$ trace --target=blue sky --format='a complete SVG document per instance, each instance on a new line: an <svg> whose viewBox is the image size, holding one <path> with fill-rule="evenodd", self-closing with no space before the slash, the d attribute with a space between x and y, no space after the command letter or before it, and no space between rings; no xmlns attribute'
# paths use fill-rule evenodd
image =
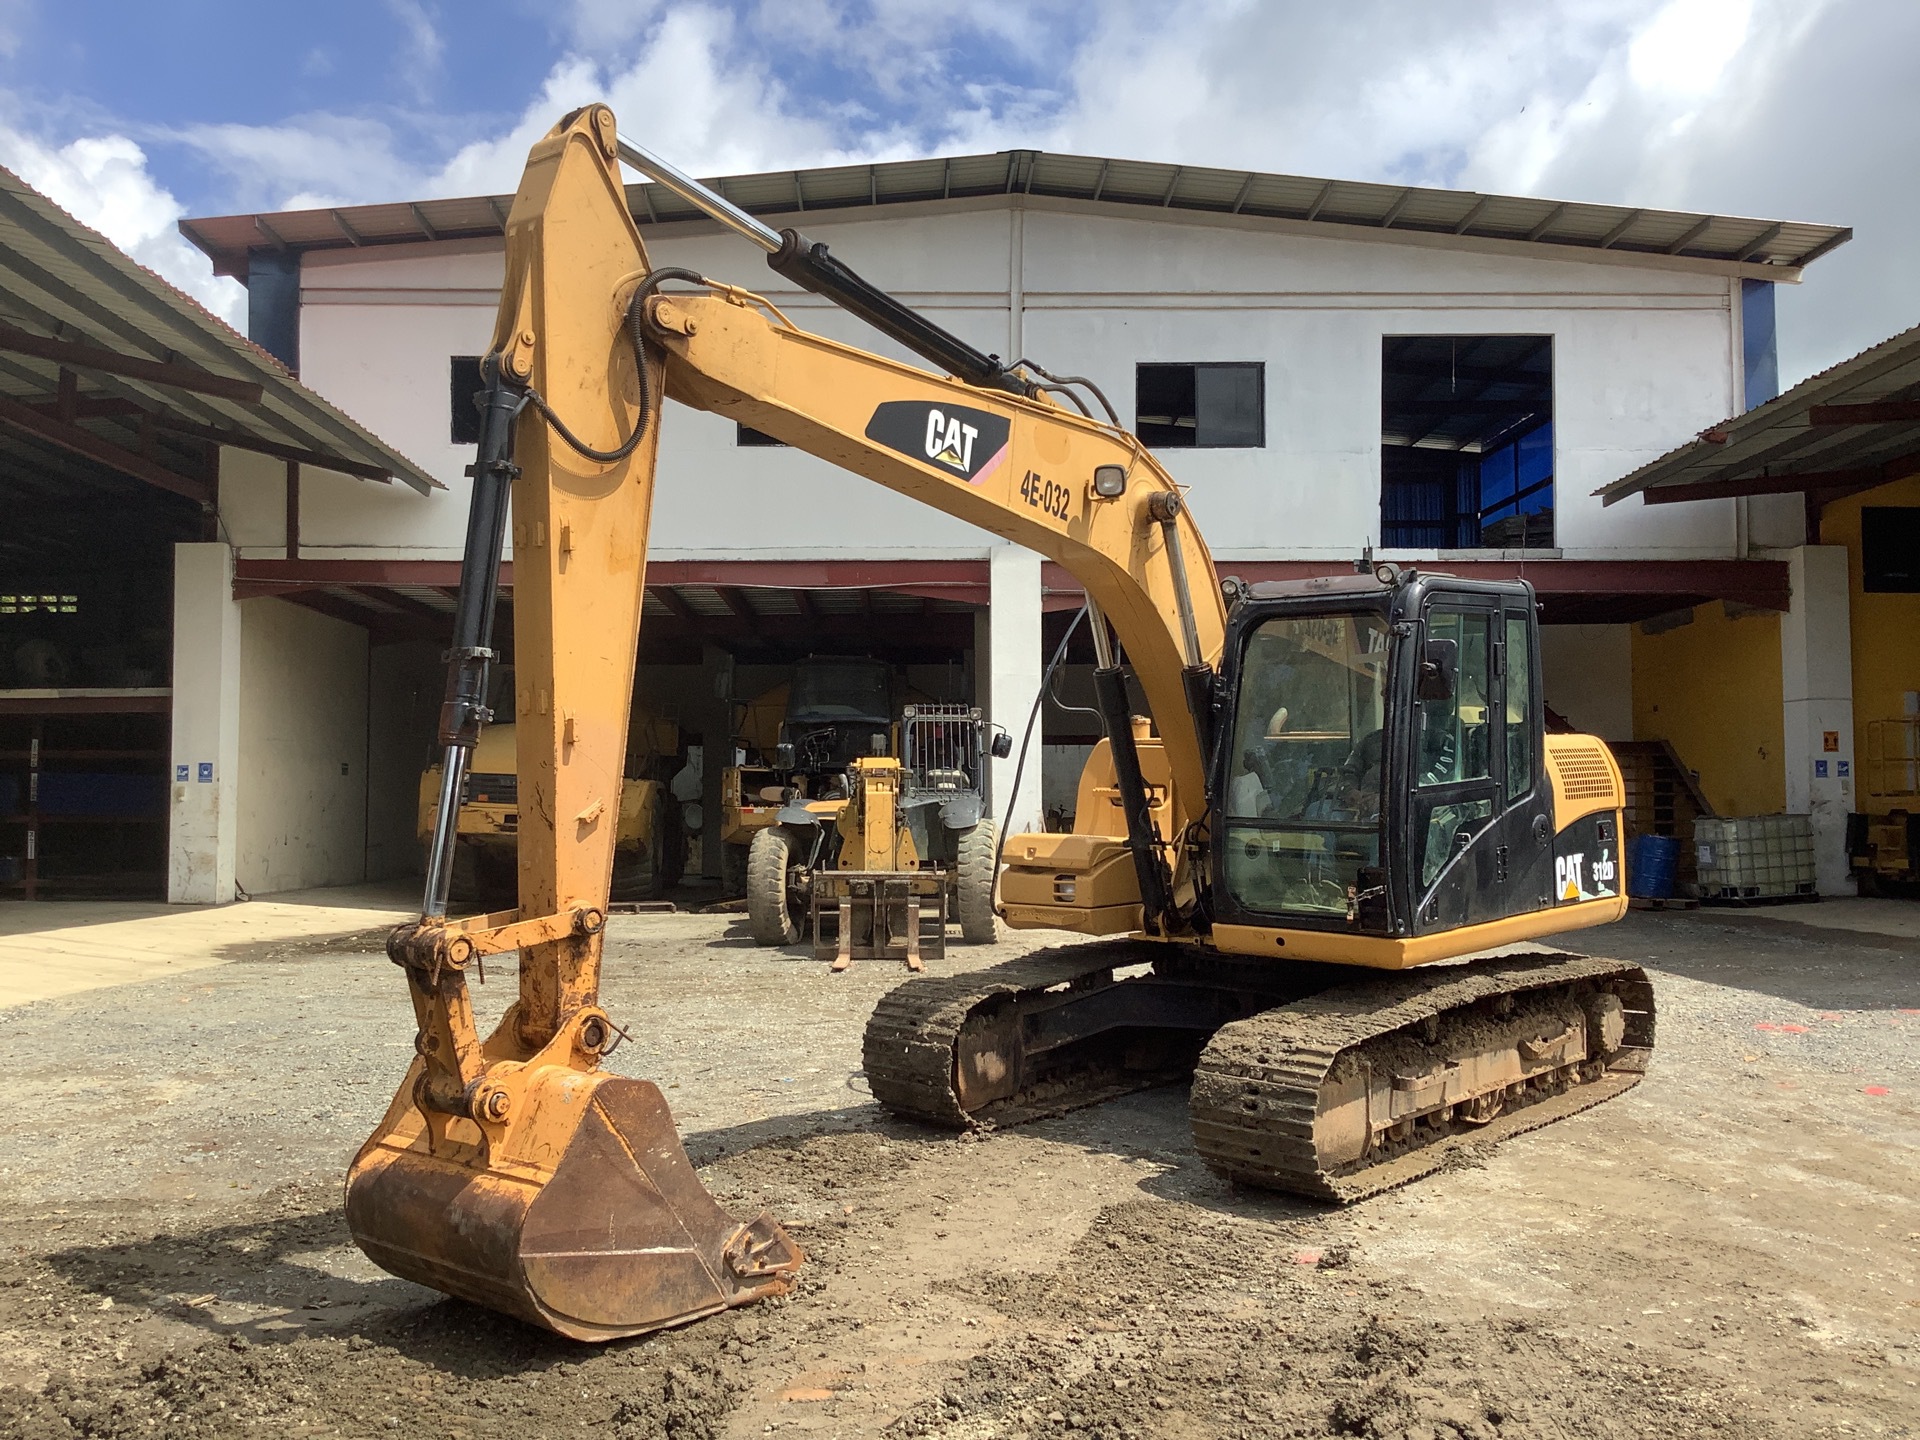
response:
<svg viewBox="0 0 1920 1440"><path fill-rule="evenodd" d="M1920 6L1906 0L1059 0L464 0L347 0L319 7L203 0L0 0L0 161L217 310L237 316L243 298L176 234L180 216L512 190L529 143L567 108L608 99L628 132L698 174L1029 146L1141 158L1851 224L1859 235L1782 296L1782 372L1788 382L1920 320L1920 284L1908 238L1920 228L1920 189L1912 184L1920 95L1908 71L1920 47Z"/></svg>

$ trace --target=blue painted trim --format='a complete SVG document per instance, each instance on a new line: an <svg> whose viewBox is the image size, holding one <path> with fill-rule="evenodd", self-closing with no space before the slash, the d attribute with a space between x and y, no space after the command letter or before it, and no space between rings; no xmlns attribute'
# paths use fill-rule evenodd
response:
<svg viewBox="0 0 1920 1440"><path fill-rule="evenodd" d="M1745 382L1745 409L1751 409L1779 395L1775 298L1775 283L1763 280L1743 279L1741 283Z"/></svg>
<svg viewBox="0 0 1920 1440"><path fill-rule="evenodd" d="M297 375L299 364L300 257L296 251L254 250L249 256L247 337L280 360Z"/></svg>

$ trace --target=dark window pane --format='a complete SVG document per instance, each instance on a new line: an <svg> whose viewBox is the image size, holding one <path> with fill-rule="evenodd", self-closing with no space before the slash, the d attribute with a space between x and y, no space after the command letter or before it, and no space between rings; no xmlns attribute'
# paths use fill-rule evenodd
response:
<svg viewBox="0 0 1920 1440"><path fill-rule="evenodd" d="M1520 335L1386 336L1383 342L1382 427L1382 545L1397 548L1546 547L1553 543L1552 337Z"/></svg>
<svg viewBox="0 0 1920 1440"><path fill-rule="evenodd" d="M1263 367L1257 364L1224 364L1197 366L1195 382L1197 445L1210 447L1258 447L1263 445Z"/></svg>
<svg viewBox="0 0 1920 1440"><path fill-rule="evenodd" d="M782 447L786 443L744 424L737 424L736 447Z"/></svg>
<svg viewBox="0 0 1920 1440"><path fill-rule="evenodd" d="M1505 691L1506 785L1508 800L1516 800L1528 793L1533 785L1532 736L1530 718L1532 699L1532 682L1528 624L1524 617L1509 615L1505 619L1505 648L1506 658Z"/></svg>
<svg viewBox="0 0 1920 1440"><path fill-rule="evenodd" d="M480 437L480 417L475 400L484 387L481 376L481 356L450 356L450 439L453 444L476 445Z"/></svg>
<svg viewBox="0 0 1920 1440"><path fill-rule="evenodd" d="M1190 448L1196 444L1195 366L1188 364L1139 364L1136 371L1136 434L1151 448Z"/></svg>
<svg viewBox="0 0 1920 1440"><path fill-rule="evenodd" d="M1418 708L1420 752L1416 768L1416 782L1423 787L1455 784L1490 776L1490 660L1488 616L1479 613L1465 614L1438 610L1430 612L1426 634L1431 639L1446 639L1455 642L1457 673L1453 692L1443 699L1421 700Z"/></svg>
<svg viewBox="0 0 1920 1440"><path fill-rule="evenodd" d="M1863 588L1868 593L1920 593L1920 507L1863 507L1861 513L1862 535Z"/></svg>

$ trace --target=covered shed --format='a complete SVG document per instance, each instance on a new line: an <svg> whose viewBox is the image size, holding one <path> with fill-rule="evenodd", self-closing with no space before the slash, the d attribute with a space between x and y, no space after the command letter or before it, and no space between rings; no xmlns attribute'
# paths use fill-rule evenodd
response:
<svg viewBox="0 0 1920 1440"><path fill-rule="evenodd" d="M399 483L425 493L441 487L426 471L294 378L283 364L8 172L0 169L0 512L8 522L0 530L0 895L117 895L231 899L245 765L268 766L269 740L249 748L241 715L243 637L219 506L222 478L236 464L276 466L289 478L289 532L296 535L302 475L350 485Z"/></svg>
<svg viewBox="0 0 1920 1440"><path fill-rule="evenodd" d="M1767 507L1806 538L1788 554L1799 626L1784 637L1785 737L1788 752L1787 809L1813 814L1825 881L1862 852L1868 827L1920 804L1920 542L1920 332L1917 326L1803 381L1766 403L1723 422L1598 491L1605 504L1675 505L1737 498L1750 507ZM1902 870L1914 868L1910 846Z"/></svg>

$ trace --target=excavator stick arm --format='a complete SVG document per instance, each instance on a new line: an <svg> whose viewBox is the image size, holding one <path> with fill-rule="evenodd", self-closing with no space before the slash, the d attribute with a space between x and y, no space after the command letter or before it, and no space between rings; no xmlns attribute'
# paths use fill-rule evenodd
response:
<svg viewBox="0 0 1920 1440"><path fill-rule="evenodd" d="M512 480L520 911L487 924L449 924L432 878L421 921L396 931L388 952L406 973L418 1023L417 1060L348 1174L346 1211L356 1243L389 1271L583 1340L604 1340L680 1323L789 1288L802 1253L768 1216L739 1225L699 1185L658 1088L600 1067L618 1032L598 1003L603 927L619 813L653 486L663 361L636 338L626 301L649 263L624 201L611 112L598 105L569 116L535 146L507 226L507 269L487 368L491 411L515 414L510 460L498 438L479 465L442 740L448 747L434 854L446 855L466 756L483 722L492 604L506 511L498 486ZM482 978L485 953L518 946L518 997L489 1038L478 1039L467 976Z"/></svg>

